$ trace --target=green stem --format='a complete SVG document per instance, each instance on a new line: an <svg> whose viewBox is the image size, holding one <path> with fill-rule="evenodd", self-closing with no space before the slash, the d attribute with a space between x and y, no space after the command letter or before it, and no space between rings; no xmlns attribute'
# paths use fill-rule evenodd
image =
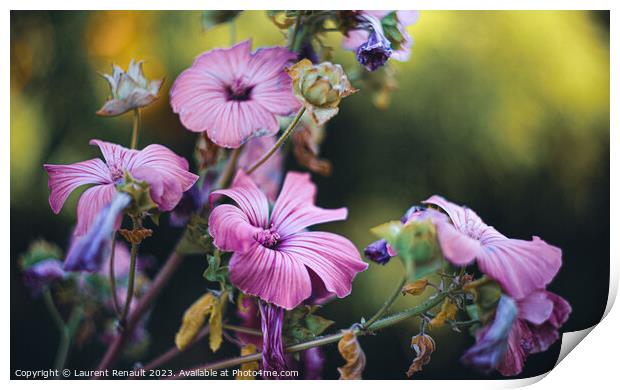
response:
<svg viewBox="0 0 620 390"><path fill-rule="evenodd" d="M232 180L234 175L242 147L232 150L230 154L229 158L224 170L220 176L217 185L216 183L216 188L219 189L227 188Z"/></svg>
<svg viewBox="0 0 620 390"><path fill-rule="evenodd" d="M301 13L303 11L300 11L300 12L297 16L295 26L289 42L289 49L294 52L297 52L298 48L297 45L297 37L302 24L301 21L302 17Z"/></svg>
<svg viewBox="0 0 620 390"><path fill-rule="evenodd" d="M127 290L127 294L124 307L120 321L120 322L124 329L134 293L135 278L136 262L139 245L138 243L132 243L131 249L131 253L129 273ZM133 225L133 229L141 228L141 223L138 218L132 216Z"/></svg>
<svg viewBox="0 0 620 390"><path fill-rule="evenodd" d="M139 108L135 108L133 111L133 125L131 141L131 149L137 149L138 144L139 130L140 130L141 118Z"/></svg>
<svg viewBox="0 0 620 390"><path fill-rule="evenodd" d="M439 293L432 298L417 306L378 320L372 324L366 330L359 327L351 329L358 336L374 333L379 330L396 324L410 318L417 316L438 305L449 295L448 291ZM293 353L298 352L312 348L330 344L337 342L343 337L343 332L340 332L326 336L321 336L312 340L287 346L283 349L287 353ZM259 360L261 359L261 354L258 353L250 355L237 357L220 361L197 367L194 369L207 370L217 370L236 366L241 364Z"/></svg>
<svg viewBox="0 0 620 390"><path fill-rule="evenodd" d="M65 323L61 315L53 301L53 298L49 289L45 289L43 293L44 301L59 331L60 337L59 345L55 356L53 368L60 370L64 368L67 358L73 336L82 318L83 312L81 307L74 308L70 316L68 323Z"/></svg>
<svg viewBox="0 0 620 390"><path fill-rule="evenodd" d="M405 276L401 281L388 299L372 317L366 322L362 326L363 329L367 329L375 322L380 319L383 315L392 305L401 293L403 287L406 282L407 278Z"/></svg>
<svg viewBox="0 0 620 390"><path fill-rule="evenodd" d="M293 132L296 126L305 112L305 107L302 106L293 120L289 126L278 140L274 146L257 162L249 169L248 168L247 174L250 175L251 174L271 157L282 145L286 140Z"/></svg>
<svg viewBox="0 0 620 390"><path fill-rule="evenodd" d="M113 298L114 309L117 316L118 317L121 313L120 309L120 305L118 299L116 291L116 282L114 266L115 255L116 239L116 232L114 232L112 237L112 241L111 252L109 263L109 278L110 282L111 294Z"/></svg>
<svg viewBox="0 0 620 390"><path fill-rule="evenodd" d="M225 329L237 332L260 337L262 336L262 332L259 330L245 327L227 324L225 324L222 326L224 330Z"/></svg>

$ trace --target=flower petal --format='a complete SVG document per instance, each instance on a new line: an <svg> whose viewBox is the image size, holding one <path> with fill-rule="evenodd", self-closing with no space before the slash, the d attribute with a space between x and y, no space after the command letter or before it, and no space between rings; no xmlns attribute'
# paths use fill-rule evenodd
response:
<svg viewBox="0 0 620 390"><path fill-rule="evenodd" d="M361 258L359 252L351 242L343 237L332 233L320 232L301 232L288 237L279 244L278 250L291 255L316 273L323 282L327 290L334 293L341 299L350 293L352 286L352 282L357 273L364 271L369 266Z"/></svg>
<svg viewBox="0 0 620 390"><path fill-rule="evenodd" d="M235 252L230 261L229 267L231 282L246 294L255 295L265 301L290 310L297 306L311 295L311 282L305 266L300 261L290 254L275 250L269 249L256 243L252 248L245 253Z"/></svg>
<svg viewBox="0 0 620 390"><path fill-rule="evenodd" d="M455 229L453 225L445 222L438 222L436 225L438 239L444 256L447 260L456 265L463 266L473 262L480 249L480 243Z"/></svg>
<svg viewBox="0 0 620 390"><path fill-rule="evenodd" d="M210 139L215 143L223 147L232 148L237 148L247 141L252 135L274 135L279 129L279 125L274 114L270 112L264 107L252 99L247 101L228 101L220 106L213 125L207 129L207 133Z"/></svg>
<svg viewBox="0 0 620 390"><path fill-rule="evenodd" d="M101 159L92 159L86 161L65 165L44 164L44 168L47 172L49 177L48 182L48 186L50 191L49 202L54 213L58 214L69 195L73 191L78 187L87 184L101 184L110 183L111 179L109 169Z"/></svg>
<svg viewBox="0 0 620 390"><path fill-rule="evenodd" d="M80 236L86 234L103 208L109 204L116 193L115 184L106 184L92 187L83 192L78 202L77 211L77 224L73 235ZM116 226L118 227L120 220L118 220Z"/></svg>
<svg viewBox="0 0 620 390"><path fill-rule="evenodd" d="M198 176L188 171L188 164L187 160L179 156L164 146L154 144L148 146L137 153L133 159L128 164L127 168L132 176L139 180L147 181L151 187L151 196L160 209L164 211L172 210L180 201L183 193L191 188L194 183L198 180Z"/></svg>
<svg viewBox="0 0 620 390"><path fill-rule="evenodd" d="M497 369L503 376L512 376L517 375L522 372L527 354L523 346L524 345L529 344L529 340L531 339L531 333L523 321L517 320L512 328L508 338L508 346L503 360L498 364Z"/></svg>
<svg viewBox="0 0 620 390"><path fill-rule="evenodd" d="M492 228L488 228L480 239L481 249L477 256L478 267L484 273L501 284L503 289L516 299L521 299L537 289L543 289L556 275L561 265L562 252L559 248L552 246L535 236L531 241L508 239Z"/></svg>
<svg viewBox="0 0 620 390"><path fill-rule="evenodd" d="M232 251L244 253L256 242L255 235L263 229L251 225L247 215L238 207L231 205L221 205L214 208L209 217L209 233L213 238L215 247L223 251Z"/></svg>
<svg viewBox="0 0 620 390"><path fill-rule="evenodd" d="M250 222L253 226L267 228L269 211L269 204L265 194L261 191L250 177L244 171L239 170L236 175L231 187L228 189L215 191L208 197L211 203L223 195L229 197L236 202L243 212L247 215Z"/></svg>
<svg viewBox="0 0 620 390"><path fill-rule="evenodd" d="M138 152L134 150L126 148L117 144L107 142L96 139L89 140L90 145L98 146L100 149L108 166L112 168L112 167L116 167L120 169L125 169L127 165L131 160Z"/></svg>
<svg viewBox="0 0 620 390"><path fill-rule="evenodd" d="M526 320L531 323L537 325L543 324L544 322L548 320L552 313L554 306L552 301L547 297L547 293L544 291L535 291L518 302L519 310L519 318Z"/></svg>
<svg viewBox="0 0 620 390"><path fill-rule="evenodd" d="M314 202L316 191L316 186L311 182L309 173L301 173L289 172L286 177L283 187L273 209L271 219L272 224L277 230L281 237L284 238L289 235L300 231L312 225L333 221L342 220L346 219L347 215L347 208L331 209L325 209L314 206Z"/></svg>

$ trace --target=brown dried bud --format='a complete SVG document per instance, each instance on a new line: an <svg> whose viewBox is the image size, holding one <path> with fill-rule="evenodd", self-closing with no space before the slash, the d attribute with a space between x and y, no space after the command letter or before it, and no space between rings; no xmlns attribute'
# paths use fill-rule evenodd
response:
<svg viewBox="0 0 620 390"><path fill-rule="evenodd" d="M421 371L423 366L429 363L431 359L431 355L435 349L435 342L428 334L420 333L412 338L411 342L411 346L416 353L416 357L413 361L406 373L407 377L411 377L415 372Z"/></svg>
<svg viewBox="0 0 620 390"><path fill-rule="evenodd" d="M429 283L427 279L423 278L418 280L414 282L407 283L402 289L401 291L403 295L409 294L412 295L421 295L425 290Z"/></svg>
<svg viewBox="0 0 620 390"><path fill-rule="evenodd" d="M341 380L358 380L362 379L362 373L365 367L366 361L365 355L358 341L354 332L349 330L343 332L344 334L338 344L338 349L342 357L347 363L343 366L338 368Z"/></svg>
<svg viewBox="0 0 620 390"><path fill-rule="evenodd" d="M120 229L119 232L129 243L134 244L138 244L142 242L146 238L151 237L153 232L151 229L141 228L135 228L131 230L125 229Z"/></svg>
<svg viewBox="0 0 620 390"><path fill-rule="evenodd" d="M434 326L442 326L446 321L455 319L458 309L456 305L449 299L445 299L442 305L441 310L430 322L429 325Z"/></svg>

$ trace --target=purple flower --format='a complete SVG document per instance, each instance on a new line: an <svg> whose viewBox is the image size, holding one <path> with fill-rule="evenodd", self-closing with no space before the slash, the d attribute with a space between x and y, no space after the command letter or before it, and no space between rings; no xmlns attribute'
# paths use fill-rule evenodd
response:
<svg viewBox="0 0 620 390"><path fill-rule="evenodd" d="M91 227L84 236L74 236L74 240L65 259L64 269L68 271L79 271L94 272L98 271L109 256L111 249L112 234L116 229L117 221L121 216L124 209L131 203L131 198L128 194L116 192L110 203L102 209L96 217Z"/></svg>
<svg viewBox="0 0 620 390"><path fill-rule="evenodd" d="M501 297L493 323L478 331L476 344L463 355L462 361L487 373L496 368L503 376L513 376L521 373L527 356L531 354L546 351L559 337L559 329L567 320L572 310L570 304L559 296L544 290L538 290L515 302L505 296Z"/></svg>
<svg viewBox="0 0 620 390"><path fill-rule="evenodd" d="M372 16L368 15L364 15L364 19L368 21L369 25L369 33L368 40L359 46L356 50L356 60L369 71L373 71L386 63L392 54L391 45L389 41L384 35L380 22Z"/></svg>
<svg viewBox="0 0 620 390"><path fill-rule="evenodd" d="M381 239L374 242L367 246L364 251L365 256L369 259L383 265L387 264L392 257L389 250L390 246L385 239Z"/></svg>
<svg viewBox="0 0 620 390"><path fill-rule="evenodd" d="M283 308L259 300L259 308L261 316L261 327L263 335L262 352L262 358L263 370L274 371L282 371L287 369L283 348L282 331L283 320L285 312ZM281 377L275 376L279 379ZM265 378L269 378L267 375Z"/></svg>
<svg viewBox="0 0 620 390"><path fill-rule="evenodd" d="M350 293L354 276L367 268L354 245L344 237L331 233L306 231L307 226L344 219L348 216L346 208L332 210L319 208L314 205L316 189L308 174L288 173L279 196L271 210L267 197L243 171L239 171L230 189L214 191L211 196L211 201L222 195L233 199L237 205L226 204L215 207L209 216L209 232L214 240L214 245L221 250L234 252L230 260L229 267L231 282L246 294L257 296L263 300L289 310L295 307L313 295L313 290L321 288L340 297L346 296ZM312 282L311 273L317 274L316 283Z"/></svg>
<svg viewBox="0 0 620 390"><path fill-rule="evenodd" d="M487 373L495 369L504 358L508 347L508 338L518 314L518 308L516 302L507 296L502 295L498 303L496 310L495 319L489 326L478 332L476 344L467 351L461 359L464 364L476 367L479 370Z"/></svg>
<svg viewBox="0 0 620 390"><path fill-rule="evenodd" d="M253 180L264 193L270 201L274 201L276 198L283 179L283 164L284 166L283 156L279 148L270 158L250 175ZM237 167L244 170L249 169L253 164L267 153L275 144L277 140L275 136L265 136L251 139L246 144L240 154Z"/></svg>
<svg viewBox="0 0 620 390"><path fill-rule="evenodd" d="M54 213L59 213L65 201L74 190L86 184L96 184L81 194L77 209L78 221L74 234L80 236L86 234L101 209L110 202L116 191L116 185L122 182L126 170L134 179L148 182L150 189L150 196L161 211L171 211L180 200L183 192L189 189L199 177L188 171L188 162L164 146L153 144L139 151L125 148L119 145L92 139L89 143L100 148L105 160L93 159L68 165L45 164L44 166L49 176L48 185L50 190L49 203Z"/></svg>
<svg viewBox="0 0 620 390"><path fill-rule="evenodd" d="M30 289L33 296L38 296L43 290L45 288L49 286L53 283L62 280L66 278L68 274L63 270L62 261L51 258L49 259L42 260L29 267L24 270L24 284Z"/></svg>
<svg viewBox="0 0 620 390"><path fill-rule="evenodd" d="M400 10L398 11L376 10L370 11L360 11L358 18L366 18L371 17L381 22L387 17L389 17L395 13L396 26L389 26L393 30L390 35L394 37L395 41L391 43L392 52L390 57L399 61L407 61L410 57L413 40L406 30L406 27L417 22L420 14L419 11L412 11ZM369 41L370 32L366 29L361 28L348 31L342 42L343 48L350 50L357 50L360 46ZM381 30L383 36L387 36L387 32L380 23Z"/></svg>
<svg viewBox="0 0 620 390"><path fill-rule="evenodd" d="M170 91L170 102L174 112L179 114L181 122L189 130L195 132L206 132L210 140L220 146L228 148L238 148L253 136L274 135L280 130L276 115L287 116L298 110L300 105L291 90L291 80L283 70L296 58L296 54L283 47L263 48L251 53L251 40L246 40L230 48L210 50L198 56L190 68L182 72L175 81Z"/></svg>

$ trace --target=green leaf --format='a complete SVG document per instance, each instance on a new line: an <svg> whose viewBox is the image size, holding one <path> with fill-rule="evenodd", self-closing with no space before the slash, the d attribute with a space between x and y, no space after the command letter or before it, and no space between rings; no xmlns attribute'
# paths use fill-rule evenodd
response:
<svg viewBox="0 0 620 390"><path fill-rule="evenodd" d="M381 23L383 30L384 34L389 41L393 50L400 50L401 46L405 39L398 26L398 22L397 13L394 11L385 16L381 19Z"/></svg>
<svg viewBox="0 0 620 390"><path fill-rule="evenodd" d="M292 343L302 342L316 337L320 335L331 326L335 322L312 313L319 307L315 306L300 306L286 313L283 328L283 335L286 341Z"/></svg>
<svg viewBox="0 0 620 390"><path fill-rule="evenodd" d="M150 196L150 185L145 181L141 181L133 178L128 171L125 171L123 182L116 186L117 191L126 193L132 197L132 203L128 206L127 211L129 214L138 215L145 213L157 208L157 206Z"/></svg>
<svg viewBox="0 0 620 390"><path fill-rule="evenodd" d="M186 230L177 250L179 253L188 254L202 254L211 252L213 250L212 239L208 231L208 220L197 215L192 215L188 224Z"/></svg>
<svg viewBox="0 0 620 390"><path fill-rule="evenodd" d="M204 278L211 282L217 282L224 286L228 284L227 282L228 278L228 272L227 267L221 267L221 260L219 251L216 251L214 255L207 255L208 266L203 275Z"/></svg>

